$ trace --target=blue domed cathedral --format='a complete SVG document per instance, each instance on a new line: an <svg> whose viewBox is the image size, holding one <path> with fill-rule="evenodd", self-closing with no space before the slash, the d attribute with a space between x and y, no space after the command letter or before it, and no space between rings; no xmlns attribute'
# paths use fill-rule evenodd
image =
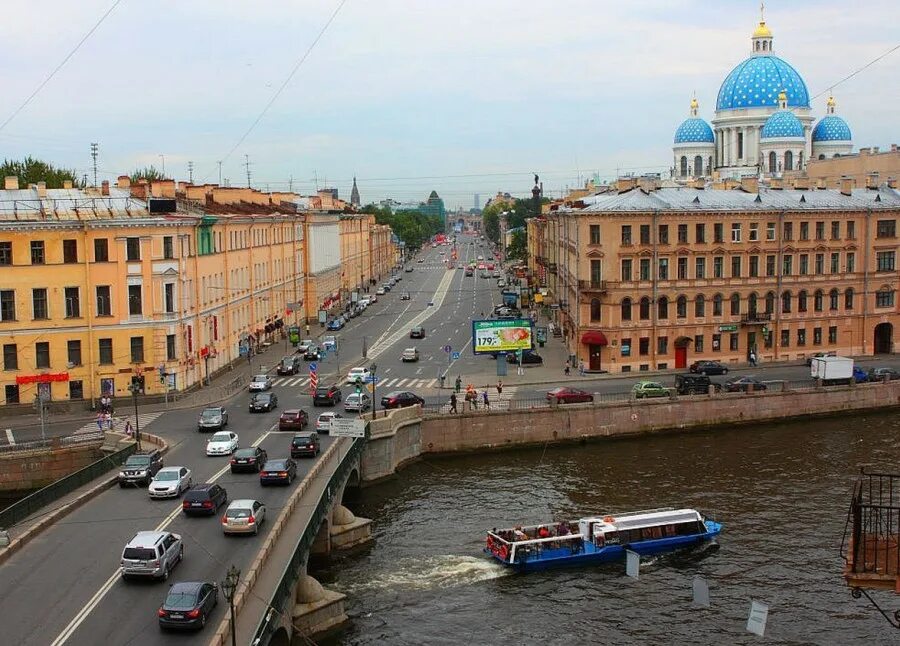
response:
<svg viewBox="0 0 900 646"><path fill-rule="evenodd" d="M716 175L720 178L750 176L779 176L786 171L803 170L810 157L822 159L852 152L852 138L849 126L837 113L834 96L829 96L826 103L826 115L817 122L813 114L807 85L795 68L774 53L772 32L762 16L751 37L751 54L730 72L719 89L714 116L710 123L699 116L700 105L696 97L691 100L689 117L676 129L673 148L674 159L673 176L678 179L691 179Z"/></svg>

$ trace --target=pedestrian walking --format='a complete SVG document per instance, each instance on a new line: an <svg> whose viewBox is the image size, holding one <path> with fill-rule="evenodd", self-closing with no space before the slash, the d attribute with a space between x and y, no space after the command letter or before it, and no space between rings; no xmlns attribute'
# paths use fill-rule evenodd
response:
<svg viewBox="0 0 900 646"><path fill-rule="evenodd" d="M440 385L440 389L443 389L445 385L445 374L441 373L439 376Z"/></svg>
<svg viewBox="0 0 900 646"><path fill-rule="evenodd" d="M310 325L307 323L305 326L305 332L307 336L308 337L310 333Z"/></svg>
<svg viewBox="0 0 900 646"><path fill-rule="evenodd" d="M585 365L583 359L579 364L579 373L581 377L585 377Z"/></svg>
<svg viewBox="0 0 900 646"><path fill-rule="evenodd" d="M98 413L97 419L96 421L98 426L98 430L102 432L103 430L104 419L104 415L101 411L101 413Z"/></svg>
<svg viewBox="0 0 900 646"><path fill-rule="evenodd" d="M134 432L133 428L130 421L131 420L127 420L125 424L124 431L125 435L130 437L133 436Z"/></svg>
<svg viewBox="0 0 900 646"><path fill-rule="evenodd" d="M749 356L749 360L751 367L756 367L757 363L757 358L755 352L751 351Z"/></svg>
<svg viewBox="0 0 900 646"><path fill-rule="evenodd" d="M457 397L455 392L452 392L450 398L450 413L457 413Z"/></svg>
<svg viewBox="0 0 900 646"><path fill-rule="evenodd" d="M503 386L502 381L498 381L496 388L497 388L498 395L502 395Z"/></svg>
<svg viewBox="0 0 900 646"><path fill-rule="evenodd" d="M483 401L485 409L488 410L490 409L490 402L488 393L487 389L485 389L482 394Z"/></svg>
<svg viewBox="0 0 900 646"><path fill-rule="evenodd" d="M111 414L107 412L103 414L103 420L108 430L112 430L112 418Z"/></svg>
<svg viewBox="0 0 900 646"><path fill-rule="evenodd" d="M570 375L570 366L568 362L567 361L564 370L565 377Z"/></svg>
<svg viewBox="0 0 900 646"><path fill-rule="evenodd" d="M461 388L462 384L461 380L461 376L458 375L455 382L455 391L458 395L461 391Z"/></svg>

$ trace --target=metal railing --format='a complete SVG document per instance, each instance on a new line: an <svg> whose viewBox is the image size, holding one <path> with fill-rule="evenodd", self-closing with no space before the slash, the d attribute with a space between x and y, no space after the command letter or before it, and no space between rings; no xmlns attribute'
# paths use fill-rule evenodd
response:
<svg viewBox="0 0 900 646"><path fill-rule="evenodd" d="M89 433L80 433L72 435L25 442L20 442L13 445L4 445L0 446L0 453L9 454L7 453L25 452L46 449L69 447L92 443L103 442L105 438L104 432L100 431L93 431Z"/></svg>
<svg viewBox="0 0 900 646"><path fill-rule="evenodd" d="M863 469L855 484L841 548L841 554L847 563L848 572L855 574L874 574L889 578L900 576L900 505L900 474L866 473Z"/></svg>
<svg viewBox="0 0 900 646"><path fill-rule="evenodd" d="M25 519L35 512L117 467L124 463L127 458L136 451L136 445L131 444L116 452L110 454L83 468L35 492L0 511L0 528L7 529Z"/></svg>

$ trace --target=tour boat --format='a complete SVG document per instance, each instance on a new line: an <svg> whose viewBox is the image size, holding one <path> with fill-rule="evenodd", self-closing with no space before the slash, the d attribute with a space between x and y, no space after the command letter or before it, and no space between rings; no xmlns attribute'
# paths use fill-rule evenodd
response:
<svg viewBox="0 0 900 646"><path fill-rule="evenodd" d="M582 518L576 521L516 527L509 529L488 531L485 552L503 564L521 571L541 570L554 567L587 565L624 559L627 549L643 555L664 553L713 541L723 526L692 509L660 508L656 509Z"/></svg>

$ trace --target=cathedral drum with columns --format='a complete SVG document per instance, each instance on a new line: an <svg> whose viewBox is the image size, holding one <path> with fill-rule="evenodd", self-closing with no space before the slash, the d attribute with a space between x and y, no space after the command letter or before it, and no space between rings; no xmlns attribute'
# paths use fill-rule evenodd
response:
<svg viewBox="0 0 900 646"><path fill-rule="evenodd" d="M712 176L715 171L720 178L750 176L779 176L785 171L803 170L810 157L822 159L852 152L851 132L846 122L836 114L834 97L827 98L827 115L816 123L811 110L809 92L803 79L793 67L773 53L773 34L762 18L752 35L751 56L737 65L726 78L720 88L711 125L699 116L699 104L696 98L691 100L690 115L676 130L673 147L674 159L673 173L676 178L689 179Z"/></svg>

